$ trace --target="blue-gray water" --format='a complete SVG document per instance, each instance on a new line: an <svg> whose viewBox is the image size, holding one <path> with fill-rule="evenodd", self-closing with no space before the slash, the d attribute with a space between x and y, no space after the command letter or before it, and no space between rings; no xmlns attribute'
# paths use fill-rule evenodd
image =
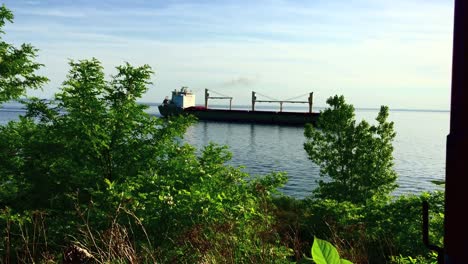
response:
<svg viewBox="0 0 468 264"><path fill-rule="evenodd" d="M245 166L244 170L250 174L261 175L276 171L288 172L289 180L286 186L282 189L285 194L300 198L307 196L315 186L315 182L319 177L319 168L308 159L303 147L305 139L303 135L303 128L272 125L244 124L209 122L200 121L188 129L185 138L187 142L200 148L211 142L228 145L233 154L233 158L230 164L237 166ZM394 194L413 193L438 189L431 181L444 179L445 171L445 147L446 137L449 131L449 112L441 111L390 110L390 120L394 121L397 134L394 144L395 169L399 176L398 181L399 187ZM14 120L24 112L19 105L9 103L0 108L0 124L4 124L10 120ZM372 123L379 110L361 110L357 109L355 114L358 120L364 119ZM157 107L151 106L148 112L154 114L159 115Z"/></svg>

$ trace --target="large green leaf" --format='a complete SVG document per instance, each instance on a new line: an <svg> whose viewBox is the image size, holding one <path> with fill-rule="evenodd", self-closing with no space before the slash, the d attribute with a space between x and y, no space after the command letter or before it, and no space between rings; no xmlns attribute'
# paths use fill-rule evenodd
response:
<svg viewBox="0 0 468 264"><path fill-rule="evenodd" d="M330 243L324 240L319 239L315 237L314 236L314 240L311 252L313 260L318 264L341 264L340 257L338 252L334 246Z"/></svg>

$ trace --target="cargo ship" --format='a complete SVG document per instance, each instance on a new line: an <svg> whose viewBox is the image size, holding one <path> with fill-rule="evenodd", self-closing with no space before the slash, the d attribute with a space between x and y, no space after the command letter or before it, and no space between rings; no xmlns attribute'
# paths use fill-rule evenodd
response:
<svg viewBox="0 0 468 264"><path fill-rule="evenodd" d="M186 114L192 115L201 120L224 122L254 123L263 124L294 125L303 125L307 123L315 123L320 113L312 113L312 107L313 93L309 94L308 101L276 100L257 100L256 92L252 91L252 105L250 110L240 110L232 109L232 97L226 96L210 96L209 90L205 89L205 106L195 106L195 96L187 87L183 87L179 90L174 90L170 101L167 97L162 104L158 106L160 114L164 117ZM286 103L307 103L309 106L309 112L283 112L283 105ZM209 99L229 99L229 109L214 109L208 108L208 103ZM260 111L255 109L255 104L262 103L279 103L280 107L279 111Z"/></svg>

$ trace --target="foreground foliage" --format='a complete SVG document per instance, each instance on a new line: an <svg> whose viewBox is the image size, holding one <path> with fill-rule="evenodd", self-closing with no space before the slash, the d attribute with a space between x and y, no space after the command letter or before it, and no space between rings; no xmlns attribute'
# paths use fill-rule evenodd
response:
<svg viewBox="0 0 468 264"><path fill-rule="evenodd" d="M326 241L319 239L315 237L311 251L312 259L315 263L320 264L352 264L351 262L345 259L340 258L339 254L337 250L333 245Z"/></svg>
<svg viewBox="0 0 468 264"><path fill-rule="evenodd" d="M96 59L70 62L71 71L54 101L49 102L33 99L27 105L27 115L0 128L0 175L2 184L0 202L3 209L2 225L9 238L2 250L12 256L21 256L32 261L40 257L39 252L58 251L62 245L78 245L94 258L104 262L117 258L128 261L142 259L172 262L196 262L208 258L221 258L251 262L272 260L279 261L289 254L287 249L279 245L270 211L271 193L287 179L281 174L274 174L248 181L244 180L248 175L237 169L223 164L231 158L224 146L207 145L198 155L196 149L178 140L193 121L185 116L167 122L144 113L145 107L135 102L147 89L152 71L148 66L134 67L128 64L118 67L111 81L105 81L102 66ZM29 236L26 232L38 232L47 242L32 241L34 249L10 248L22 240L25 246L30 246ZM35 220L47 224L48 228L36 224Z"/></svg>
<svg viewBox="0 0 468 264"><path fill-rule="evenodd" d="M304 148L313 162L320 166L321 176L329 178L330 181L319 181L319 186L314 192L317 197L364 204L368 199L382 198L386 196L397 187L396 182L397 175L393 169L392 142L395 136L392 122L388 122L388 107L382 106L376 119L377 125L371 125L364 120L359 123L355 121L354 107L346 103L343 96L334 96L326 100L330 107L322 112L317 123L318 129L310 125L306 126L304 133L307 139Z"/></svg>
<svg viewBox="0 0 468 264"><path fill-rule="evenodd" d="M281 227L279 231L283 239L293 250L297 259L301 259L303 255L308 253L312 244L311 237L316 236L332 243L337 249L342 257L356 263L411 263L402 261L410 256L415 259L419 259L419 263L429 263L435 259L434 255L424 246L422 239L422 201L426 200L431 204L430 225L430 241L434 241L438 246L442 246L443 239L443 226L444 194L441 192L418 194L397 197L386 201L375 201L362 205L323 199L310 198L301 200L284 197L274 201L277 206L277 217Z"/></svg>

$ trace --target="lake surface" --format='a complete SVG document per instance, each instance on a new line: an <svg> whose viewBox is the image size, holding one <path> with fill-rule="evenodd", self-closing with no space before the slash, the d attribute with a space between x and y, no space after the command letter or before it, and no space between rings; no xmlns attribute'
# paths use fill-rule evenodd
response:
<svg viewBox="0 0 468 264"><path fill-rule="evenodd" d="M230 164L236 166L245 166L243 170L253 175L262 175L272 172L286 172L289 178L288 182L282 190L285 194L300 198L307 197L316 186L316 182L319 178L319 168L308 159L303 147L305 140L302 127L293 127L274 125L246 124L201 121L189 128L185 136L185 141L199 148L212 142L229 146L230 151L234 154ZM443 180L445 176L445 157L446 137L449 131L449 111L442 111L391 110L389 119L394 122L397 135L394 141L394 154L395 164L394 168L398 175L399 188L395 191L395 195L435 190L440 188L433 184L431 180ZM18 103L6 103L0 110L0 124L4 124L11 120L17 119L24 111ZM379 110L356 109L356 116L358 120L365 119L372 124ZM160 115L155 105L149 107L148 113ZM305 110L297 108L293 110Z"/></svg>

